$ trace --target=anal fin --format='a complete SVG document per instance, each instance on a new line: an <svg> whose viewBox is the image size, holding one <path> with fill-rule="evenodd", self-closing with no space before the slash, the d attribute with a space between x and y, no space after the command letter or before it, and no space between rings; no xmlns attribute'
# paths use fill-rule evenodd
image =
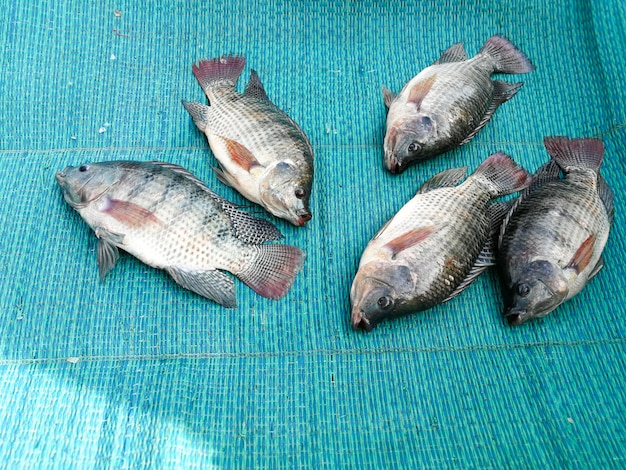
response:
<svg viewBox="0 0 626 470"><path fill-rule="evenodd" d="M463 145L472 139L487 123L491 118L499 106L513 97L524 83L520 82L511 84L507 82L494 80L493 82L494 90L493 88L492 100L485 112L482 119L477 126L459 145Z"/></svg>
<svg viewBox="0 0 626 470"><path fill-rule="evenodd" d="M188 271L175 267L165 269L177 283L183 287L197 294L214 301L223 306L229 308L233 308L237 306L235 294L235 287L233 279L227 275L217 270L193 271Z"/></svg>

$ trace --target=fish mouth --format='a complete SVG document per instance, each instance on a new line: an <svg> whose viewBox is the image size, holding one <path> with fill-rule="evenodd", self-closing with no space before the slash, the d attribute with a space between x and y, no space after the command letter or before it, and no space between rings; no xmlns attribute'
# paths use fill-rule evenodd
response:
<svg viewBox="0 0 626 470"><path fill-rule="evenodd" d="M353 330L358 331L359 329L363 329L370 333L374 327L370 321L363 316L363 312L359 310L352 311L352 326Z"/></svg>
<svg viewBox="0 0 626 470"><path fill-rule="evenodd" d="M526 311L512 308L506 311L504 315L507 321L510 326L516 326L524 323L524 316L526 315Z"/></svg>
<svg viewBox="0 0 626 470"><path fill-rule="evenodd" d="M387 154L386 158L385 159L385 166L387 170L393 174L398 174L402 172L403 170L402 166L399 161L390 154Z"/></svg>
<svg viewBox="0 0 626 470"><path fill-rule="evenodd" d="M294 219L293 223L298 226L301 227L305 226L307 222L309 222L312 218L312 214L308 211L304 211L302 212L297 214L296 218Z"/></svg>

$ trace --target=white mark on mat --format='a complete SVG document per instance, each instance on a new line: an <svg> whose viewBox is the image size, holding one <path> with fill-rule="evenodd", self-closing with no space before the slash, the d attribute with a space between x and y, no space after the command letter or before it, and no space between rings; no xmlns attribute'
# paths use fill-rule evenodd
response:
<svg viewBox="0 0 626 470"><path fill-rule="evenodd" d="M116 56L113 54L111 54L110 59L111 60L116 60Z"/></svg>
<svg viewBox="0 0 626 470"><path fill-rule="evenodd" d="M75 364L79 362L80 360L80 358L78 357L68 357L66 360L68 363Z"/></svg>
<svg viewBox="0 0 626 470"><path fill-rule="evenodd" d="M574 424L574 422L573 418L569 417L568 416L567 420L570 424Z"/></svg>
<svg viewBox="0 0 626 470"><path fill-rule="evenodd" d="M122 16L122 12L121 11L116 9L116 10L113 11L113 14L118 18L120 18Z"/></svg>

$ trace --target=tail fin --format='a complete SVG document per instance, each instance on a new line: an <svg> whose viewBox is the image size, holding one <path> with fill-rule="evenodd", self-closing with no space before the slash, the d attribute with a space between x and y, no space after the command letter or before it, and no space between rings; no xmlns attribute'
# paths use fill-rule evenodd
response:
<svg viewBox="0 0 626 470"><path fill-rule="evenodd" d="M593 170L598 174L603 159L604 151L604 146L601 140L593 138L571 139L559 136L553 137L544 137L544 144L548 152L554 160L565 173L568 173L567 168L575 167L580 168L588 168Z"/></svg>
<svg viewBox="0 0 626 470"><path fill-rule="evenodd" d="M512 193L523 189L531 183L531 175L524 169L516 164L511 157L501 152L492 155L483 162L475 171L470 178L480 180L492 197L496 197Z"/></svg>
<svg viewBox="0 0 626 470"><path fill-rule="evenodd" d="M286 295L294 282L296 274L300 271L304 263L305 255L300 249L289 245L271 244L269 245L260 245L255 247L258 251L258 255L248 267L240 273L236 273L237 277L250 287L261 296L275 300L279 299Z"/></svg>
<svg viewBox="0 0 626 470"><path fill-rule="evenodd" d="M208 89L218 84L234 87L245 65L245 58L241 56L234 56L230 55L218 58L201 60L198 65L194 64L192 68L194 75L207 95Z"/></svg>
<svg viewBox="0 0 626 470"><path fill-rule="evenodd" d="M531 72L535 70L535 66L531 62L528 57L515 46L512 42L502 35L495 35L488 39L479 52L492 58L495 64L495 73L519 74Z"/></svg>

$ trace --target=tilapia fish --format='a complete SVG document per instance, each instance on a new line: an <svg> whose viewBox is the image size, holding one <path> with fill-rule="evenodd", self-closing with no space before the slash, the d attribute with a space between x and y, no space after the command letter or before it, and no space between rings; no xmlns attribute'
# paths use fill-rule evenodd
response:
<svg viewBox="0 0 626 470"><path fill-rule="evenodd" d="M352 308L352 325L354 329L363 328L369 331L383 319L425 310L454 297L464 290L489 266L494 264L494 245L502 217L506 214L505 206L498 203L489 204L490 199L523 189L531 177L527 172L515 164L511 158L501 152L488 157L462 184L456 186L466 175L466 167L444 171L428 180L408 203L380 229L364 250L350 293Z"/></svg>
<svg viewBox="0 0 626 470"><path fill-rule="evenodd" d="M384 147L384 164L391 173L402 173L410 164L436 156L467 142L485 125L500 105L512 98L523 84L492 80L491 75L495 73L518 74L534 71L534 67L528 58L503 36L495 35L487 41L477 55L469 60L461 42L452 46L432 65L423 70L406 84L400 93L396 96L383 86L384 101L388 109Z"/></svg>
<svg viewBox="0 0 626 470"><path fill-rule="evenodd" d="M543 317L582 290L585 286L603 267L602 253L608 238L614 212L612 191L599 173L604 153L603 143L597 139L569 139L565 137L549 137L544 139L544 144L552 159L538 170L533 177L533 183L520 197L502 224L499 245L498 263L506 318L511 325L518 325L535 318Z"/></svg>
<svg viewBox="0 0 626 470"><path fill-rule="evenodd" d="M245 65L245 57L225 56L217 59L203 60L193 67L193 72L208 98L210 105L182 101L185 107L200 130L205 133L210 146L221 167L213 169L221 181L237 190L246 198L262 206L272 214L285 219L297 226L304 226L312 217L309 204L313 180L313 150L305 134L293 120L270 101L256 72L252 70L250 79L243 95L235 91L235 85Z"/></svg>
<svg viewBox="0 0 626 470"><path fill-rule="evenodd" d="M262 243L281 238L280 232L270 223L250 216L211 191L199 180L184 168L172 164L152 162L115 161L111 162L86 164L76 167L70 166L55 174L66 202L75 209L94 231L98 239L97 258L101 280L113 268L122 249L150 266L165 270L183 287L227 307L236 307L235 286L233 279L222 271L232 273L262 296L276 300L287 293L303 263L304 255L296 246Z"/></svg>

